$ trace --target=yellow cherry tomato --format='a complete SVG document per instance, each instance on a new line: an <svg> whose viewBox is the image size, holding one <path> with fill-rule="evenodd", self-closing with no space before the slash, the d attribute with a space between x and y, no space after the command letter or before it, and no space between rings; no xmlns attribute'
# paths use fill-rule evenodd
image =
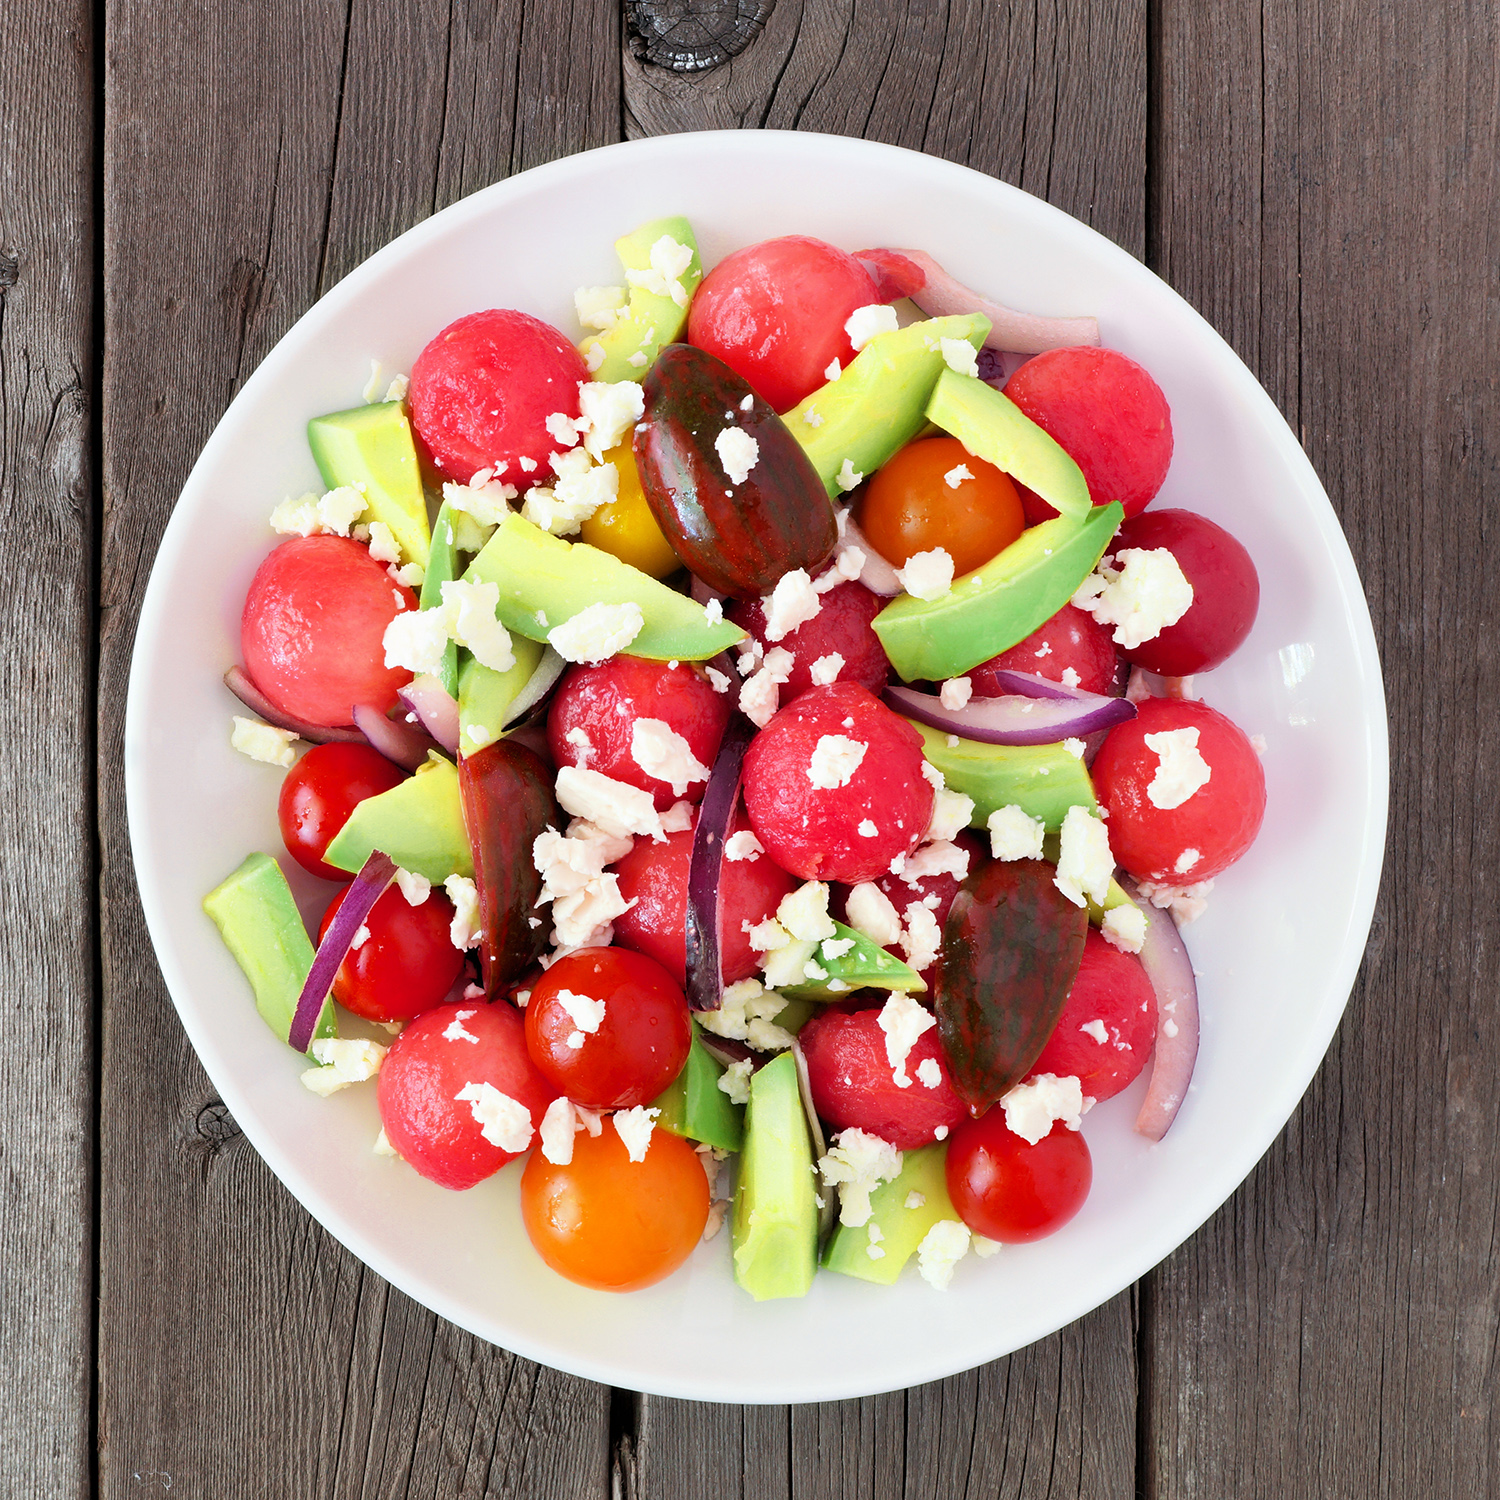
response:
<svg viewBox="0 0 1500 1500"><path fill-rule="evenodd" d="M625 442L606 453L605 459L614 465L619 474L618 496L615 500L597 510L581 527L581 541L611 554L655 578L662 578L678 570L682 565L655 520L644 495L631 447Z"/></svg>

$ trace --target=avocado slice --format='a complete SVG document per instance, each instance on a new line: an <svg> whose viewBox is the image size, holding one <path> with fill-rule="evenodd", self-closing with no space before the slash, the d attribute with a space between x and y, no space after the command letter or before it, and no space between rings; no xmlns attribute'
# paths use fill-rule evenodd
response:
<svg viewBox="0 0 1500 1500"><path fill-rule="evenodd" d="M250 854L233 873L202 900L203 909L217 925L227 946L250 982L260 1016L284 1043L286 1039L314 958L314 949L279 863L260 852ZM332 1001L326 1001L313 1032L314 1039L336 1037L337 1025Z"/></svg>
<svg viewBox="0 0 1500 1500"><path fill-rule="evenodd" d="M584 339L578 348L588 362L595 347L603 351L602 363L591 367L593 379L601 382L640 381L664 346L679 339L687 320L688 305L636 285L631 287L628 305L612 328ZM652 247L665 236L690 249L693 255L687 269L677 278L689 301L702 279L703 271L694 233L686 217L672 216L649 222L615 242L615 249L625 271L650 272Z"/></svg>
<svg viewBox="0 0 1500 1500"><path fill-rule="evenodd" d="M827 978L781 988L777 992L791 1000L838 1000L861 988L914 992L926 990L926 985L917 972L862 934L844 924L835 922L836 936L818 945L812 955L812 962L827 971ZM839 957L830 957L826 950L827 943L837 944L850 940L854 945Z"/></svg>
<svg viewBox="0 0 1500 1500"><path fill-rule="evenodd" d="M738 1151L742 1148L744 1108L733 1103L717 1084L724 1071L702 1044L697 1026L694 1022L689 1055L679 1075L652 1104L661 1111L656 1123L671 1133L725 1150Z"/></svg>
<svg viewBox="0 0 1500 1500"><path fill-rule="evenodd" d="M816 1270L818 1224L812 1144L792 1054L785 1051L752 1075L732 1225L736 1282L756 1300L804 1296L810 1287Z"/></svg>
<svg viewBox="0 0 1500 1500"><path fill-rule="evenodd" d="M457 768L449 761L434 752L416 774L387 791L360 802L324 853L325 862L355 874L374 849L387 854L397 865L438 885L455 873L472 879L475 870L462 813Z"/></svg>
<svg viewBox="0 0 1500 1500"><path fill-rule="evenodd" d="M745 632L727 621L710 622L703 606L605 552L582 543L571 543L551 535L514 512L503 520L465 574L467 580L495 582L499 588L498 615L509 630L543 642L550 631L593 603L635 603L641 608L645 626L627 649L631 655L657 660L705 660L745 639Z"/></svg>
<svg viewBox="0 0 1500 1500"><path fill-rule="evenodd" d="M975 377L945 368L939 375L925 412L929 420L959 440L972 454L1013 477L1053 505L1060 515L1083 520L1093 505L1081 468L1053 438L1021 411L1007 396Z"/></svg>
<svg viewBox="0 0 1500 1500"><path fill-rule="evenodd" d="M1015 542L977 569L956 580L949 594L931 601L907 595L898 596L877 615L872 626L902 680L941 680L959 676L1024 639L1066 604L1095 567L1124 516L1119 502L1093 509L1083 521L1063 515L1025 530Z"/></svg>
<svg viewBox="0 0 1500 1500"><path fill-rule="evenodd" d="M439 509L433 528L426 571L419 597L419 606L423 610L440 607L442 603L441 589L443 584L457 578L458 551L454 538L453 512L446 500ZM450 640L445 648L442 664L437 674L445 689L456 698L459 688L458 647Z"/></svg>
<svg viewBox="0 0 1500 1500"><path fill-rule="evenodd" d="M891 1285L933 1225L943 1219L959 1219L948 1193L945 1174L946 1146L937 1143L904 1152L901 1173L892 1181L881 1184L871 1195L872 1216L868 1224L857 1228L838 1224L824 1252L823 1265L828 1269L879 1284ZM919 1205L907 1208L906 1201L914 1191L924 1199ZM877 1225L882 1237L872 1242L868 1226ZM885 1253L872 1257L868 1252L872 1243Z"/></svg>
<svg viewBox="0 0 1500 1500"><path fill-rule="evenodd" d="M430 541L426 505L411 427L401 401L369 405L313 418L306 429L310 448L325 483L331 488L349 484L363 491L367 504L367 519L380 521L389 527L406 561L428 566Z"/></svg>
<svg viewBox="0 0 1500 1500"><path fill-rule="evenodd" d="M484 666L466 652L459 672L458 699L460 727L459 750L462 755L469 755L500 738L509 719L511 707L528 683L542 660L545 649L540 643L518 635L512 638L513 667L504 673Z"/></svg>
<svg viewBox="0 0 1500 1500"><path fill-rule="evenodd" d="M944 775L947 787L970 796L976 804L970 825L983 830L991 813L1006 805L1017 805L1052 831L1059 830L1070 806L1083 806L1097 817L1098 806L1091 780L1083 761L1059 744L1032 746L1006 746L958 738L956 746L949 743L950 735L910 719L906 720L922 736L924 757Z"/></svg>
<svg viewBox="0 0 1500 1500"><path fill-rule="evenodd" d="M939 339L965 339L977 349L990 331L990 321L978 313L930 319L872 338L836 380L825 384L784 415L783 421L803 448L830 494L836 498L844 492L837 479L846 458L858 474L870 475L922 430L927 421L927 404L941 372L946 369Z"/></svg>

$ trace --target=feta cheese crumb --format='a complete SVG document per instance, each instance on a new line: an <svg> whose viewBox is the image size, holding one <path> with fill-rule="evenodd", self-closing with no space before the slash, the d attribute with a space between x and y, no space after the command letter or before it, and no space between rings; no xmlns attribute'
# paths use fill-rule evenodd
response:
<svg viewBox="0 0 1500 1500"><path fill-rule="evenodd" d="M717 1086L729 1099L731 1103L742 1105L749 1103L750 1091L749 1085L753 1066L752 1059L744 1058L731 1064L726 1068L717 1081Z"/></svg>
<svg viewBox="0 0 1500 1500"><path fill-rule="evenodd" d="M895 307L887 304L872 304L856 308L845 322L844 329L854 350L858 352L878 334L897 331L898 323Z"/></svg>
<svg viewBox="0 0 1500 1500"><path fill-rule="evenodd" d="M957 489L964 481L973 479L974 475L964 464L960 463L952 469L946 472L943 477L946 484L952 489Z"/></svg>
<svg viewBox="0 0 1500 1500"><path fill-rule="evenodd" d="M1108 1032L1105 1023L1100 1019L1096 1019L1080 1026L1079 1031L1090 1036L1101 1046L1106 1044L1108 1040Z"/></svg>
<svg viewBox="0 0 1500 1500"><path fill-rule="evenodd" d="M582 327L605 331L613 327L618 320L628 300L627 288L618 286L599 286L595 287L581 287L575 290L574 301L578 322Z"/></svg>
<svg viewBox="0 0 1500 1500"><path fill-rule="evenodd" d="M916 1190L912 1190L907 1195L904 1201L904 1206L908 1211L919 1209L925 1206L926 1202L925 1194Z"/></svg>
<svg viewBox="0 0 1500 1500"><path fill-rule="evenodd" d="M846 909L848 925L882 948L899 942L902 928L897 909L886 894L874 882L863 882L854 886L847 899Z"/></svg>
<svg viewBox="0 0 1500 1500"><path fill-rule="evenodd" d="M478 916L477 888L472 879L454 873L444 880L444 889L455 909L450 925L450 940L453 946L462 951L477 946L482 934Z"/></svg>
<svg viewBox="0 0 1500 1500"><path fill-rule="evenodd" d="M825 1186L840 1188L840 1223L852 1228L861 1228L869 1222L872 1214L870 1195L882 1182L894 1180L901 1172L903 1154L880 1137L856 1128L849 1128L834 1136L834 1144L816 1165Z"/></svg>
<svg viewBox="0 0 1500 1500"><path fill-rule="evenodd" d="M1197 919L1207 908L1207 897L1216 883L1211 879L1192 885L1181 887L1143 881L1139 883L1139 892L1157 909L1169 909L1179 925L1184 925Z"/></svg>
<svg viewBox="0 0 1500 1500"><path fill-rule="evenodd" d="M950 790L945 787L936 792L932 816L924 837L927 843L950 843L960 831L969 826L973 816L975 805L973 799L966 794ZM920 858L920 849L915 857Z"/></svg>
<svg viewBox="0 0 1500 1500"><path fill-rule="evenodd" d="M701 1027L727 1039L743 1041L755 1051L779 1051L790 1047L794 1039L791 1034L772 1022L785 1007L786 1001L754 979L746 979L724 988L719 1009L697 1013L697 1021Z"/></svg>
<svg viewBox="0 0 1500 1500"><path fill-rule="evenodd" d="M664 234L652 245L649 257L649 270L626 270L626 279L630 286L639 287L657 296L669 297L681 308L687 308L690 294L681 279L691 267L694 253L692 247L683 244Z"/></svg>
<svg viewBox="0 0 1500 1500"><path fill-rule="evenodd" d="M1158 767L1147 789L1147 796L1153 805L1164 810L1172 810L1182 805L1211 779L1211 769L1198 749L1200 730L1195 726L1145 735L1145 743L1159 758ZM1176 873L1186 873L1179 863Z"/></svg>
<svg viewBox="0 0 1500 1500"><path fill-rule="evenodd" d="M973 689L971 680L968 676L945 680L941 686L939 696L941 705L946 709L956 712L962 710L971 700Z"/></svg>
<svg viewBox="0 0 1500 1500"><path fill-rule="evenodd" d="M1076 906L1086 905L1085 897L1101 905L1107 895L1115 864L1103 822L1091 815L1085 808L1076 805L1069 808L1062 825L1060 850L1054 884Z"/></svg>
<svg viewBox="0 0 1500 1500"><path fill-rule="evenodd" d="M906 1070L906 1062L912 1047L920 1036L936 1024L935 1017L909 995L903 992L893 992L886 1001L878 1017L878 1023L885 1036L885 1050L895 1084L901 1088L909 1088L912 1081ZM930 918L932 913L918 907Z"/></svg>
<svg viewBox="0 0 1500 1500"><path fill-rule="evenodd" d="M904 567L896 570L896 578L906 593L922 600L931 601L943 598L951 592L954 570L952 558L946 550L940 547L913 554Z"/></svg>
<svg viewBox="0 0 1500 1500"><path fill-rule="evenodd" d="M564 810L615 837L648 836L659 842L664 840L660 817L650 793L591 770L579 767L565 766L558 769L555 794Z"/></svg>
<svg viewBox="0 0 1500 1500"><path fill-rule="evenodd" d="M923 1280L938 1290L946 1290L951 1282L956 1266L968 1251L970 1244L970 1229L959 1220L945 1219L935 1223L917 1247L918 1267ZM964 341L963 348L973 349ZM945 345L954 341L942 340Z"/></svg>
<svg viewBox="0 0 1500 1500"><path fill-rule="evenodd" d="M974 1234L971 1240L971 1248L976 1257L987 1258L993 1255L1003 1248L1002 1243Z"/></svg>
<svg viewBox="0 0 1500 1500"><path fill-rule="evenodd" d="M911 902L906 908L906 923L900 942L907 955L908 964L919 971L927 968L936 961L942 947L942 933L933 911L921 902Z"/></svg>
<svg viewBox="0 0 1500 1500"><path fill-rule="evenodd" d="M478 1046L480 1039L465 1027L464 1022L474 1016L476 1012L471 1009L457 1011L454 1018L442 1032L443 1039L453 1042L462 1041Z"/></svg>
<svg viewBox="0 0 1500 1500"><path fill-rule="evenodd" d="M785 574L778 581L770 595L762 599L765 639L772 643L778 642L817 616L821 608L821 597L814 588L805 569L798 568Z"/></svg>
<svg viewBox="0 0 1500 1500"><path fill-rule="evenodd" d="M388 525L378 520L370 522L369 531L369 554L374 561L385 563L400 563L400 550Z"/></svg>
<svg viewBox="0 0 1500 1500"><path fill-rule="evenodd" d="M869 747L866 743L853 740L843 735L823 735L819 739L811 755L807 775L813 787L822 790L834 790L846 786L859 768Z"/></svg>
<svg viewBox="0 0 1500 1500"><path fill-rule="evenodd" d="M942 1080L942 1073L941 1066L935 1058L925 1058L917 1065L916 1076L923 1086L930 1089L938 1087Z"/></svg>
<svg viewBox="0 0 1500 1500"><path fill-rule="evenodd" d="M956 373L978 377L977 352L972 344L966 339L941 338L938 343L945 364Z"/></svg>
<svg viewBox="0 0 1500 1500"><path fill-rule="evenodd" d="M491 582L467 582L458 580L444 582L441 587L442 610L425 613L440 613L445 617L450 639L469 650L482 665L498 672L510 671L516 665L509 633L497 617L499 598L498 584Z"/></svg>
<svg viewBox="0 0 1500 1500"><path fill-rule="evenodd" d="M531 1116L527 1107L487 1082L471 1082L465 1084L454 1097L456 1101L468 1103L472 1117L480 1126L484 1140L510 1154L519 1154L530 1145L533 1134Z"/></svg>
<svg viewBox="0 0 1500 1500"><path fill-rule="evenodd" d="M804 414L803 419L804 423L809 426L815 428L819 427L823 424L825 419L813 408L809 407Z"/></svg>
<svg viewBox="0 0 1500 1500"><path fill-rule="evenodd" d="M873 820L866 818L861 820L857 828L858 834L862 837L874 837L878 835L878 829Z"/></svg>
<svg viewBox="0 0 1500 1500"><path fill-rule="evenodd" d="M551 629L547 638L549 644L567 661L595 665L612 657L629 646L644 628L644 618L639 605L633 602L613 604L598 602L588 606L565 622Z"/></svg>
<svg viewBox="0 0 1500 1500"><path fill-rule="evenodd" d="M842 373L842 367L838 359L833 359L823 372L825 381L830 382L838 381Z"/></svg>
<svg viewBox="0 0 1500 1500"><path fill-rule="evenodd" d="M816 943L836 936L836 925L828 913L829 886L823 882L809 881L782 898L776 913L776 921L796 940Z"/></svg>
<svg viewBox="0 0 1500 1500"><path fill-rule="evenodd" d="M629 1161L639 1163L645 1159L656 1120L661 1110L655 1107L637 1106L630 1109L616 1111L612 1117L615 1130L626 1147Z"/></svg>
<svg viewBox="0 0 1500 1500"><path fill-rule="evenodd" d="M1147 927L1145 914L1132 903L1111 909L1105 913L1101 926L1101 936L1114 947L1127 953L1139 953L1144 945Z"/></svg>
<svg viewBox="0 0 1500 1500"><path fill-rule="evenodd" d="M1045 827L1043 822L1032 818L1018 805L1011 804L1000 808L991 814L986 825L990 834L993 856L1000 861L1011 861L1023 859L1038 859L1042 858Z"/></svg>
<svg viewBox="0 0 1500 1500"><path fill-rule="evenodd" d="M1064 667L1061 677L1062 685L1075 689L1079 687L1081 680L1078 672L1072 666Z"/></svg>
<svg viewBox="0 0 1500 1500"><path fill-rule="evenodd" d="M1193 590L1172 553L1166 548L1146 549L1126 548L1105 562L1075 592L1072 602L1102 625L1114 625L1113 641L1129 651L1156 637L1162 629L1178 622L1193 603Z"/></svg>
<svg viewBox="0 0 1500 1500"><path fill-rule="evenodd" d="M1084 1106L1081 1082L1077 1077L1061 1077L1047 1072L1014 1087L1000 1100L1009 1130L1034 1146L1049 1133L1056 1122L1062 1121L1068 1129L1078 1130Z"/></svg>
<svg viewBox="0 0 1500 1500"><path fill-rule="evenodd" d="M646 774L671 786L674 796L681 798L692 784L707 782L709 768L701 764L693 754L687 740L664 721L650 718L635 719L632 728L631 757Z"/></svg>
<svg viewBox="0 0 1500 1500"><path fill-rule="evenodd" d="M257 720L238 715L232 715L231 747L258 762L288 767L294 763L295 755L292 745L299 738L294 732L276 727Z"/></svg>
<svg viewBox="0 0 1500 1500"><path fill-rule="evenodd" d="M730 835L724 846L724 857L731 862L741 862L752 861L765 852L763 846L751 830L740 830Z"/></svg>
<svg viewBox="0 0 1500 1500"><path fill-rule="evenodd" d="M715 692L722 694L728 692L732 684L732 679L724 673L711 666L706 666L705 671L708 679Z"/></svg>
<svg viewBox="0 0 1500 1500"><path fill-rule="evenodd" d="M696 809L692 803L686 800L680 800L659 814L662 832L669 833L686 831L692 827L696 814Z"/></svg>
<svg viewBox="0 0 1500 1500"><path fill-rule="evenodd" d="M395 877L395 882L409 906L420 906L427 900L431 889L431 882L425 877L398 867Z"/></svg>
<svg viewBox="0 0 1500 1500"><path fill-rule="evenodd" d="M756 439L739 427L725 427L720 430L715 439L715 450L726 475L733 485L743 484L758 461L759 445Z"/></svg>
<svg viewBox="0 0 1500 1500"><path fill-rule="evenodd" d="M1195 848L1185 848L1174 863L1173 870L1175 874L1187 874L1201 859L1201 852Z"/></svg>
<svg viewBox="0 0 1500 1500"><path fill-rule="evenodd" d="M1257 755L1263 758L1268 750L1268 743L1265 736L1259 733L1250 736L1250 742Z"/></svg>
<svg viewBox="0 0 1500 1500"><path fill-rule="evenodd" d="M369 1040L355 1039L322 1038L311 1043L309 1054L319 1066L303 1071L299 1080L311 1091L325 1098L354 1083L365 1081L377 1076L388 1049Z"/></svg>
<svg viewBox="0 0 1500 1500"><path fill-rule="evenodd" d="M383 1126L378 1133L372 1149L373 1154L384 1157L399 1159L398 1154L390 1143Z"/></svg>
<svg viewBox="0 0 1500 1500"><path fill-rule="evenodd" d="M576 1049L581 1048L585 1034L591 1035L597 1033L605 1015L605 1001L563 989L559 989L557 997L558 1001L573 1022L576 1029L566 1040L568 1047Z"/></svg>
<svg viewBox="0 0 1500 1500"><path fill-rule="evenodd" d="M795 663L792 653L780 647L775 647L765 654L763 665L743 684L739 697L739 708L760 729L775 715L779 699L779 687L788 680Z"/></svg>
<svg viewBox="0 0 1500 1500"><path fill-rule="evenodd" d="M836 481L841 491L846 493L853 490L862 482L864 475L862 471L856 471L853 467L851 459L846 456L836 476Z"/></svg>
<svg viewBox="0 0 1500 1500"><path fill-rule="evenodd" d="M569 1165L572 1161L574 1136L580 1127L572 1103L565 1097L560 1096L551 1102L543 1116L538 1133L542 1155L549 1162L556 1165Z"/></svg>
<svg viewBox="0 0 1500 1500"><path fill-rule="evenodd" d="M845 663L841 653L830 653L818 658L810 667L810 680L815 685L827 685L835 682Z"/></svg>
<svg viewBox="0 0 1500 1500"><path fill-rule="evenodd" d="M723 622L723 611L722 600L717 597L713 597L703 606L705 619L710 624L718 624Z"/></svg>

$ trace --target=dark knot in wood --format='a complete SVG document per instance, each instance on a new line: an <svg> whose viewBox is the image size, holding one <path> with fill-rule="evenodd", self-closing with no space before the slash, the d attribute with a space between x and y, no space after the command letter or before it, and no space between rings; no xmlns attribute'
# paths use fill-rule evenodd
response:
<svg viewBox="0 0 1500 1500"><path fill-rule="evenodd" d="M0 247L0 294L14 286L18 282L20 261L19 254L7 248Z"/></svg>
<svg viewBox="0 0 1500 1500"><path fill-rule="evenodd" d="M627 32L632 53L638 60L682 72L701 72L719 66L745 50L761 32L774 9L775 0L626 0Z"/></svg>
<svg viewBox="0 0 1500 1500"><path fill-rule="evenodd" d="M195 1120L196 1133L216 1147L221 1147L241 1135L241 1130L223 1102L219 1100L213 1100L200 1109Z"/></svg>

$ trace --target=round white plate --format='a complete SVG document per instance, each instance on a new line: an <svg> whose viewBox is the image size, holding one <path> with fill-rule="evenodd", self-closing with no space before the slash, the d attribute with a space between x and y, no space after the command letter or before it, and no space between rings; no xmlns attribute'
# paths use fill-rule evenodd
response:
<svg viewBox="0 0 1500 1500"><path fill-rule="evenodd" d="M380 1275L446 1318L521 1355L603 1382L666 1395L736 1402L789 1402L852 1397L929 1381L1001 1356L1087 1313L1151 1268L1198 1228L1240 1183L1286 1122L1328 1046L1356 974L1374 904L1387 820L1387 721L1373 631L1349 549L1314 472L1276 408L1232 351L1184 301L1125 252L1058 210L1008 185L940 160L864 141L805 134L752 132L681 135L613 146L537 168L478 193L411 230L340 283L287 334L236 397L191 474L158 552L139 623L124 738L129 824L144 911L170 993L210 1077L253 1144L308 1211ZM580 1289L551 1274L530 1247L518 1217L518 1163L467 1193L450 1193L370 1150L379 1127L372 1088L320 1100L299 1085L302 1061L271 1036L200 900L254 848L283 857L274 814L280 774L229 749L231 699L219 679L238 658L238 620L247 583L274 541L266 520L274 504L319 483L302 431L309 416L358 403L375 358L394 375L450 320L480 307L520 307L575 335L573 289L620 280L611 242L643 221L672 212L691 217L708 265L742 244L795 231L848 247L918 245L995 298L1038 313L1098 315L1104 341L1141 361L1171 402L1177 451L1159 504L1191 507L1228 526L1256 559L1263 590L1258 624L1232 662L1199 682L1204 698L1266 741L1269 814L1253 851L1218 882L1208 913L1185 933L1201 978L1202 1045L1194 1087L1166 1141L1153 1146L1131 1130L1142 1082L1087 1117L1095 1187L1079 1217L1052 1239L962 1264L945 1294L908 1272L893 1289L822 1273L806 1299L756 1304L732 1282L727 1233L700 1247L684 1270L648 1291L618 1297ZM296 886L310 916L331 890L305 878Z"/></svg>

